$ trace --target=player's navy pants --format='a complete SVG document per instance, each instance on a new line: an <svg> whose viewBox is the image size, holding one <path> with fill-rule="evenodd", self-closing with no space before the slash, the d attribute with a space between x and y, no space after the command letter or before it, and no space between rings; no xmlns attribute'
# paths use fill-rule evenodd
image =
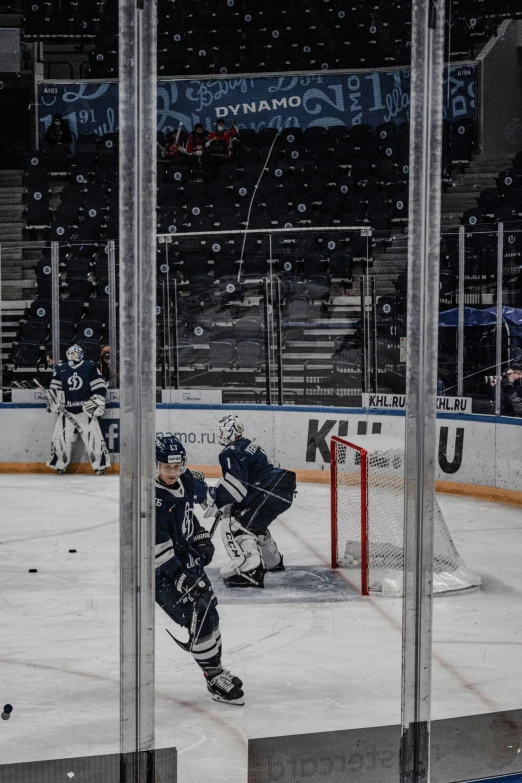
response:
<svg viewBox="0 0 522 783"><path fill-rule="evenodd" d="M290 508L293 502L296 485L296 474L291 471L285 471L276 482L264 488L246 508L233 507L233 515L240 523L244 527L256 535L264 534L271 523L281 514Z"/></svg>
<svg viewBox="0 0 522 783"><path fill-rule="evenodd" d="M198 608L198 620L196 626L195 640L191 652L198 665L205 671L221 668L221 636L219 626L219 616L216 608L217 600L213 593L209 591L208 595L199 599ZM190 628L193 614L193 602L187 597L183 598L172 581L157 577L155 600L171 619L184 628Z"/></svg>

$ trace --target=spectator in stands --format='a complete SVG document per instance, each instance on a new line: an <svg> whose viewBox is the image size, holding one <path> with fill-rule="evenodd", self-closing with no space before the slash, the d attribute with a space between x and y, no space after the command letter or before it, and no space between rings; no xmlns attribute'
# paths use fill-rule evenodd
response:
<svg viewBox="0 0 522 783"><path fill-rule="evenodd" d="M201 123L197 123L194 127L193 130L189 136L187 141L186 150L187 154L192 155L192 154L201 155L209 135L208 131L206 131Z"/></svg>
<svg viewBox="0 0 522 783"><path fill-rule="evenodd" d="M501 383L501 415L506 416L522 417L522 365L513 362L508 368L506 374ZM494 398L494 388L496 384L495 378L491 382L492 389L491 394Z"/></svg>
<svg viewBox="0 0 522 783"><path fill-rule="evenodd" d="M215 126L215 130L209 134L206 142L206 146L213 159L226 159L232 156L232 145L234 138L238 136L238 132L233 121L229 130L227 130L223 120L218 120Z"/></svg>
<svg viewBox="0 0 522 783"><path fill-rule="evenodd" d="M176 139L177 135L175 132L172 132L167 135L165 147L163 149L163 156L165 160L171 160L185 153L186 151L182 144Z"/></svg>
<svg viewBox="0 0 522 783"><path fill-rule="evenodd" d="M111 350L109 345L106 345L101 348L100 354L100 358L98 364L98 368L105 381L108 383L110 382L111 366Z"/></svg>
<svg viewBox="0 0 522 783"><path fill-rule="evenodd" d="M67 145L72 143L72 138L68 122L63 119L61 114L55 114L52 121L45 134L45 140L46 144L51 146L59 144Z"/></svg>

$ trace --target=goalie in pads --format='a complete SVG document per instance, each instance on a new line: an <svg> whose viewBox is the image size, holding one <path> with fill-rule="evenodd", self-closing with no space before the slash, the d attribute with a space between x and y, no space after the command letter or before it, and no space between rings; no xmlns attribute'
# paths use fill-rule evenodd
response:
<svg viewBox="0 0 522 783"><path fill-rule="evenodd" d="M219 458L224 477L209 492L207 516L215 514L217 509L222 509L221 527L223 542L231 563L220 571L227 587L264 587L264 575L266 571L284 570L283 558L268 528L271 523L292 505L296 486L296 473L275 467L261 448L243 436L244 426L237 416L231 415L220 420L218 427L218 441L224 448Z"/></svg>
<svg viewBox="0 0 522 783"><path fill-rule="evenodd" d="M78 345L73 345L66 351L67 361L55 366L51 383L47 395L49 411L58 414L52 438L51 455L47 465L61 474L66 470L71 458L72 445L79 433L82 438L93 469L97 475L103 475L110 464L109 456L98 420L105 410L107 387L105 382L94 362L84 359L83 349Z"/></svg>

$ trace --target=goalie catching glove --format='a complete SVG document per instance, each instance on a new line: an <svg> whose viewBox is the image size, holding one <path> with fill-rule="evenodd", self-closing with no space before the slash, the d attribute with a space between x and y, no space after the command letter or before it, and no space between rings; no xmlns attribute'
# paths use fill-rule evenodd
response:
<svg viewBox="0 0 522 783"><path fill-rule="evenodd" d="M89 415L97 418L103 415L105 408L106 401L104 397L98 394L94 394L87 400L83 402L83 409L85 413Z"/></svg>
<svg viewBox="0 0 522 783"><path fill-rule="evenodd" d="M47 406L49 412L58 413L62 413L65 409L65 394L63 390L49 389L47 392Z"/></svg>

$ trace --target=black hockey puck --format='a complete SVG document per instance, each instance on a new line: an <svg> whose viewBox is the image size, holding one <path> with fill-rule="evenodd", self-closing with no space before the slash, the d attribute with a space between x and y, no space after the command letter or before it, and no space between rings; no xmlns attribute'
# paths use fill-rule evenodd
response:
<svg viewBox="0 0 522 783"><path fill-rule="evenodd" d="M11 713L13 709L12 705L8 704L6 704L3 709L3 711L1 715L2 720L9 720Z"/></svg>
<svg viewBox="0 0 522 783"><path fill-rule="evenodd" d="M37 573L37 569L29 569L29 573Z"/></svg>
<svg viewBox="0 0 522 783"><path fill-rule="evenodd" d="M75 549L71 549L70 548L69 553L77 553L77 550Z"/></svg>

